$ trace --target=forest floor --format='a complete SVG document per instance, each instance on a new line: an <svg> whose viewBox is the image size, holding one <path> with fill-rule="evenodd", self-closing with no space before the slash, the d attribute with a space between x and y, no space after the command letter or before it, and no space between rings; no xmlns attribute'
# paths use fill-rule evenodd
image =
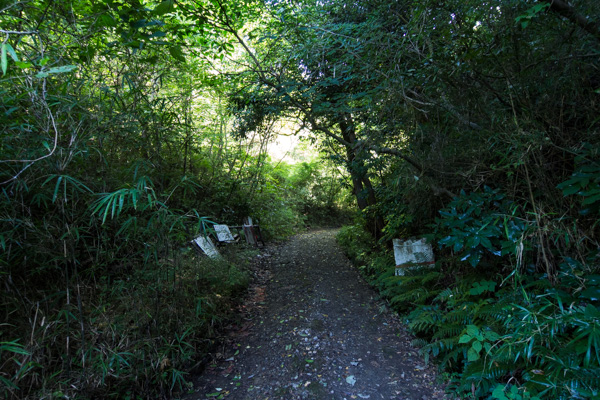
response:
<svg viewBox="0 0 600 400"><path fill-rule="evenodd" d="M227 338L202 374L195 381L194 392L185 396L185 400L226 399L371 399L420 400L445 398L442 384L436 378L435 367L427 366L411 343L412 338L396 315L392 313L345 256L335 240L336 230L320 230L294 236L289 242L275 246L268 246L253 264L254 281L241 308L242 322L231 328Z"/></svg>

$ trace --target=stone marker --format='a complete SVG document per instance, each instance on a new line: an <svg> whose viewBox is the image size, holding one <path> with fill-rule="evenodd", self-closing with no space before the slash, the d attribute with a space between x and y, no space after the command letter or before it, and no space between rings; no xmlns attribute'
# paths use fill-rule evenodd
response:
<svg viewBox="0 0 600 400"><path fill-rule="evenodd" d="M405 274L405 269L410 267L419 268L421 267L435 264L434 256L432 246L425 241L427 240L423 238L416 240L409 240L403 241L399 239L393 239L393 245L396 265L395 276L401 276Z"/></svg>

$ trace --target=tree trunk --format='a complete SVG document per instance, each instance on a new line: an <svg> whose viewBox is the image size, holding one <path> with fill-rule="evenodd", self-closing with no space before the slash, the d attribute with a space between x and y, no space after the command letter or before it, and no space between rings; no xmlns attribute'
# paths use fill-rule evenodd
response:
<svg viewBox="0 0 600 400"><path fill-rule="evenodd" d="M347 162L353 185L353 191L356 198L359 209L363 211L369 207L377 204L375 193L363 161L358 154L359 150L355 145L357 141L355 129L351 114L345 114L340 118L339 123L343 139L351 145L346 147ZM372 212L364 212L368 229L375 239L379 239L382 235L382 230L384 226L383 219Z"/></svg>

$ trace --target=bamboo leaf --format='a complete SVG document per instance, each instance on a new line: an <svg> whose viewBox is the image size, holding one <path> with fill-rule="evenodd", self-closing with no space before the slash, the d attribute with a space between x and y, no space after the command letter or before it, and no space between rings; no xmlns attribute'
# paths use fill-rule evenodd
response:
<svg viewBox="0 0 600 400"><path fill-rule="evenodd" d="M56 201L58 194L59 187L61 182L63 178L63 176L59 176L56 183L53 196L52 199L52 203L54 203Z"/></svg>
<svg viewBox="0 0 600 400"><path fill-rule="evenodd" d="M102 223L103 224L105 223L109 210L110 206L109 208L110 196L107 201L109 203L106 206L103 214Z"/></svg>
<svg viewBox="0 0 600 400"><path fill-rule="evenodd" d="M13 382L2 376L0 376L0 383L9 388L15 389L19 389L19 387L13 383Z"/></svg>
<svg viewBox="0 0 600 400"><path fill-rule="evenodd" d="M7 57L7 43L3 43L1 49L0 61L3 74L3 76L6 74L8 62Z"/></svg>
<svg viewBox="0 0 600 400"><path fill-rule="evenodd" d="M115 194L112 199L112 203L111 218L115 219L114 218L117 205L117 197Z"/></svg>
<svg viewBox="0 0 600 400"><path fill-rule="evenodd" d="M30 353L20 344L15 340L16 341L4 342L0 342L0 351L4 351L11 352L16 354L25 355L30 355Z"/></svg>
<svg viewBox="0 0 600 400"><path fill-rule="evenodd" d="M123 193L121 193L121 195L119 197L119 207L118 211L120 214L122 210L124 205L124 197L125 197Z"/></svg>
<svg viewBox="0 0 600 400"><path fill-rule="evenodd" d="M8 53L15 62L18 62L19 60L17 55L13 47L8 43L6 43Z"/></svg>

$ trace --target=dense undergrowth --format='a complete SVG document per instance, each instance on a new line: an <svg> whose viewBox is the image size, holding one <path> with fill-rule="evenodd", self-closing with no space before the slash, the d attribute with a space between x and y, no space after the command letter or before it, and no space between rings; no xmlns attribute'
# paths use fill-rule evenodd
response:
<svg viewBox="0 0 600 400"><path fill-rule="evenodd" d="M169 29L160 20L173 4L148 8L134 2L79 2L23 1L1 6L0 14L3 39L0 52L0 287L0 396L9 399L117 398L122 399L169 398L188 389L189 374L203 367L207 353L220 339L222 328L236 318L235 305L249 281L247 265L255 250L242 244L221 248L222 260L211 260L193 250L190 241L199 234L210 233L214 222L240 226L244 217L251 216L260 226L265 239L282 239L329 214L331 220L346 202L337 169L308 155L296 165L268 158L267 149L273 139L273 130L260 130L244 140L235 135L234 117L223 94L227 81L213 68L230 68L219 54L226 39L206 32L205 58L186 65L182 47L161 40Z"/></svg>
<svg viewBox="0 0 600 400"><path fill-rule="evenodd" d="M394 254L373 241L359 224L345 227L339 232L338 239L348 254L373 284L389 301L390 307L404 315L424 358L436 362L449 380L447 390L462 399L600 399L600 388L597 377L600 372L600 287L599 253L593 242L585 243L579 237L578 224L561 217L555 217L545 222L554 225L554 230L544 232L546 242L540 242L538 219L498 191L487 188L483 192L462 193L440 211L435 223L431 225L428 236L436 246L437 259L435 266L405 269L405 275L395 276ZM597 171L582 167L586 172L578 172L559 186L567 197L579 192L584 211L597 205ZM535 263L545 254L556 262L556 270L549 270L547 265ZM591 189L583 193L579 190L583 184Z"/></svg>
<svg viewBox="0 0 600 400"><path fill-rule="evenodd" d="M3 396L10 398L165 398L186 390L190 373L203 367L207 353L219 342L222 328L237 318L235 305L250 279L245 267L256 250L243 244L221 248L222 260L212 260L198 253L190 243L191 238L203 233L210 233L213 221L199 215L195 209L181 210L167 207L168 196L181 191L183 198L197 195L198 185L185 178L176 186L162 193L156 191L152 179L141 175L134 184L106 193L88 193L89 184L65 175L46 175L19 192L22 207L28 210L28 217L24 219L6 191L2 206L3 286L1 302L5 320L1 327L1 381ZM281 239L304 228L313 216L307 214L303 199L289 192L287 198L279 197L283 191L262 190L247 207L255 210L255 221L260 224L265 239ZM280 183L287 179L282 168L278 177ZM295 186L307 191L310 179L305 176L305 186ZM238 210L229 220L242 219Z"/></svg>
<svg viewBox="0 0 600 400"><path fill-rule="evenodd" d="M192 254L179 255L174 252L167 258L143 265L126 265L131 269L127 275L103 276L91 282L86 271L74 272L70 282L63 282L64 290L58 290L59 282L50 282L44 287L26 290L18 285L11 285L3 297L4 304L12 306L10 322L3 325L3 337L12 340L2 341L3 391L6 398L160 398L186 389L189 373L203 365L205 354L219 341L219 329L231 318L236 298L248 282L242 257L250 254L245 251L228 260L214 261ZM7 302L17 290L20 302Z"/></svg>

